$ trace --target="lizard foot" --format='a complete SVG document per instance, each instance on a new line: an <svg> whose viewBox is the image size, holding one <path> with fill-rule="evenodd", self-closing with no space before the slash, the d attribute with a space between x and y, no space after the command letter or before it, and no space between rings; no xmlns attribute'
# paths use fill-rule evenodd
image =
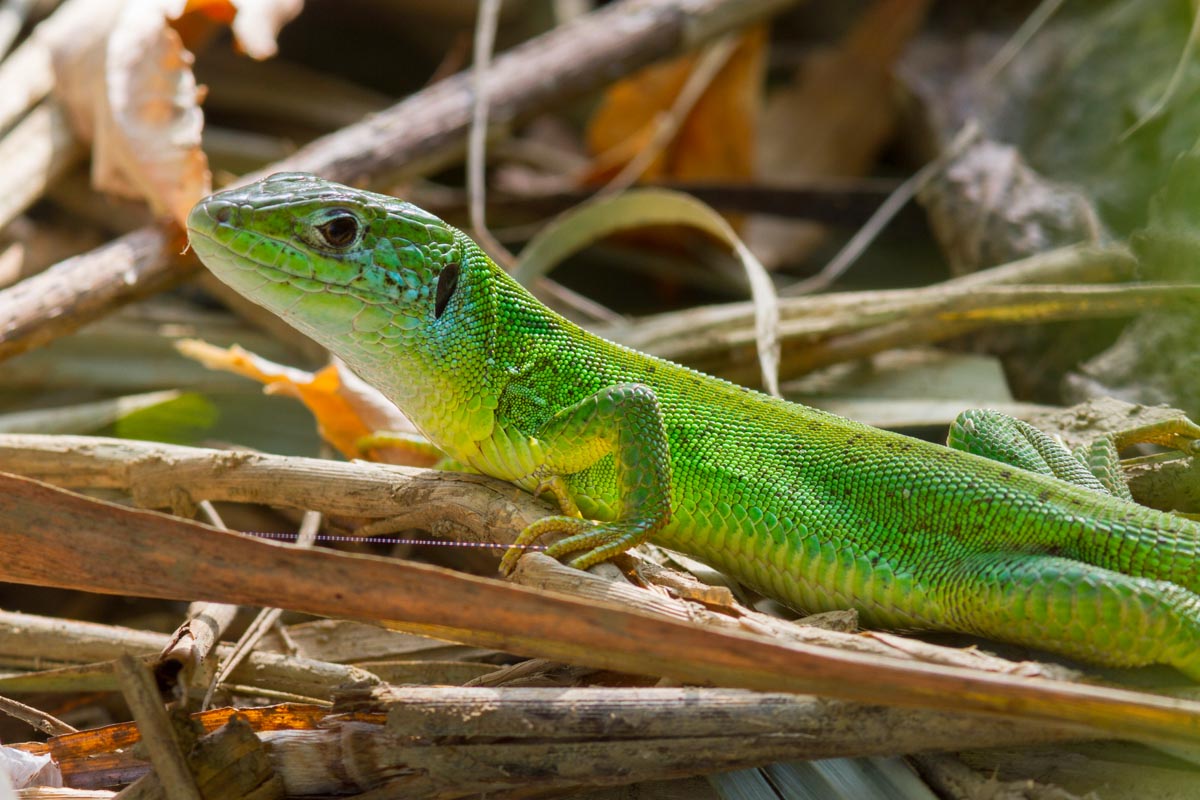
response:
<svg viewBox="0 0 1200 800"><path fill-rule="evenodd" d="M527 546L549 533L567 534L564 538L546 548L545 554L556 559L571 553L586 551L567 562L569 566L579 569L584 569L611 558L647 540L655 526L651 523L640 524L627 522L597 523L585 519L563 516L550 516L534 522L524 530L504 556L500 565L501 574L509 575Z"/></svg>
<svg viewBox="0 0 1200 800"><path fill-rule="evenodd" d="M544 536L554 533L564 533L568 536L546 550L547 554L555 556L551 551L566 542L585 534L596 524L582 518L569 516L549 516L536 521L525 528L506 552L499 565L499 571L504 575L510 575L515 568L517 561L530 545L535 543ZM558 552L569 552L568 550Z"/></svg>

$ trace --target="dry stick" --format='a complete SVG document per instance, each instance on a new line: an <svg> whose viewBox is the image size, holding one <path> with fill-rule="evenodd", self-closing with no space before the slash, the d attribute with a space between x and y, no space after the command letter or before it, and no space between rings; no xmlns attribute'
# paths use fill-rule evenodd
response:
<svg viewBox="0 0 1200 800"><path fill-rule="evenodd" d="M72 726L38 709L7 697L0 696L0 713L22 721L34 728L52 736L76 732Z"/></svg>
<svg viewBox="0 0 1200 800"><path fill-rule="evenodd" d="M283 611L278 608L262 609L234 646L233 652L223 664L213 677L202 701L201 710L207 709L210 705L216 690L251 653L262 637L279 619ZM305 548L311 548L321 525L322 516L319 512L305 510L294 546ZM202 505L207 504L210 509L211 503L203 501ZM216 527L228 529L223 524Z"/></svg>
<svg viewBox="0 0 1200 800"><path fill-rule="evenodd" d="M517 47L496 59L490 72L490 117L494 128L503 128L529 113L601 86L655 60L684 51L781 10L795 0L627 0L606 7ZM157 228L142 228L94 251L63 262L0 293L0 358L10 357L66 334L125 303L157 291L189 275L197 267L196 260L175 258L183 243ZM280 170L310 171L344 183L363 183L381 173L416 176L448 163L461 154L470 124L473 98L470 75L459 73L365 120L322 138L254 177Z"/></svg>
<svg viewBox="0 0 1200 800"><path fill-rule="evenodd" d="M9 474L0 477L0 580L104 593L162 598L199 597L244 604L275 605L316 614L399 621L391 626L446 639L595 667L738 688L820 694L866 703L927 707L1081 725L1131 738L1177 743L1200 743L1200 704L1130 691L1040 679L1025 679L844 652L827 647L777 643L767 638L714 630L555 593L537 591L417 563L273 545L170 516L101 502Z"/></svg>
<svg viewBox="0 0 1200 800"><path fill-rule="evenodd" d="M467 176L470 221L473 235L482 248L507 271L511 271L516 259L512 253L493 236L486 223L486 144L488 131L489 85L489 69L491 64L499 13L500 0L483 0L479 3L473 43L474 66L471 73L475 95L468 141Z"/></svg>
<svg viewBox="0 0 1200 800"><path fill-rule="evenodd" d="M276 768L296 796L341 794L354 787L313 782L354 774L357 788L409 772L410 758L442 775L454 775L456 788L477 780L540 784L603 780L630 783L671 774L695 774L757 765L774 760L1024 745L1084 738L1066 727L1001 720L984 727L971 715L858 705L804 696L713 688L640 688L474 689L408 686L339 692L338 715L297 706L236 710L255 728L271 750ZM136 733L125 723L109 728L106 752L96 753L94 733L62 736L47 744L27 743L13 745L27 752L50 752L61 765L65 777L77 788L112 784L114 773L127 780L136 776L139 764L133 756ZM192 716L209 731L229 720L231 708ZM350 769L344 756L347 741L354 741L356 756ZM533 770L511 770L513 763L532 764ZM554 767L570 763L567 776Z"/></svg>
<svg viewBox="0 0 1200 800"><path fill-rule="evenodd" d="M820 367L870 355L899 346L938 341L964 334L988 325L1091 319L1129 316L1155 309L1195 308L1200 301L1200 284L1144 284L1122 287L1071 286L971 288L973 296L955 298L950 296L926 316L914 315L894 322L835 336L815 347L794 350L783 359L791 374L801 374Z"/></svg>
<svg viewBox="0 0 1200 800"><path fill-rule="evenodd" d="M841 314L861 322L843 328L866 327L870 320L867 315L875 313L879 308L890 308L896 316L922 316L924 305L948 293L965 293L968 287L993 287L1017 284L1104 284L1128 281L1135 276L1137 264L1127 247L1083 245L1062 248L940 283L913 289L872 290L830 293L819 297L786 298L780 302L779 312L785 336L795 336L787 330L790 322L827 320ZM644 351L670 358L672 353L705 352L705 341L732 339L744 332L753 315L753 305L748 302L736 302L663 313L597 331L602 335ZM820 321L821 331L833 332L833 326Z"/></svg>
<svg viewBox="0 0 1200 800"><path fill-rule="evenodd" d="M7 55L21 29L24 25L32 5L32 0L5 0L0 6L0 59Z"/></svg>
<svg viewBox="0 0 1200 800"><path fill-rule="evenodd" d="M186 275L196 267L194 259L186 262L170 257L167 233L156 228L144 228L121 237L91 252L65 260L44 271L0 292L0 359L10 357L47 343L125 304L160 291ZM183 242L180 238L175 246L176 252L182 250Z"/></svg>
<svg viewBox="0 0 1200 800"><path fill-rule="evenodd" d="M168 635L65 619L0 611L0 656L8 674L0 679L0 691L12 693L77 693L91 691L113 691L116 687L112 661L123 653L131 653L149 664L168 642ZM367 686L381 684L379 677L363 668L312 658L257 651L230 678L248 694L323 703L337 687L353 684ZM230 645L219 645L219 656L226 657L233 651Z"/></svg>
<svg viewBox="0 0 1200 800"><path fill-rule="evenodd" d="M40 104L11 131L0 140L0 164L4 164L4 172L0 179L0 229L5 227L43 195L52 184L77 163L83 160L86 150L72 133L62 106L54 99L47 99Z"/></svg>
<svg viewBox="0 0 1200 800"><path fill-rule="evenodd" d="M947 280L942 286L995 286L1013 284L1061 284L1116 283L1133 280L1137 276L1138 262L1125 244L1111 244L1101 245L1086 243L1059 248Z"/></svg>
<svg viewBox="0 0 1200 800"><path fill-rule="evenodd" d="M153 666L157 683L163 687L168 687L180 697L187 697L187 687L191 685L198 671L216 647L222 634L232 623L238 611L238 606L223 603L195 602L190 604L186 619L176 630Z"/></svg>
<svg viewBox="0 0 1200 800"><path fill-rule="evenodd" d="M239 610L236 605L217 603L193 602L189 607L186 621L173 634L169 644L163 650L154 668L156 679L160 687L170 686L181 691L182 696L186 698L187 688L193 683L196 673L217 646L223 634L233 622ZM214 527L227 530L212 504L205 500L199 503L199 508Z"/></svg>
<svg viewBox="0 0 1200 800"><path fill-rule="evenodd" d="M125 700L136 720L142 741L148 752L159 779L169 797L185 800L202 800L197 786L170 720L162 705L158 690L149 670L134 656L127 653L116 661L117 675Z"/></svg>
<svg viewBox="0 0 1200 800"><path fill-rule="evenodd" d="M136 502L147 507L191 506L191 498L202 496L215 501L251 502L284 508L313 508L329 514L396 522L402 528L433 530L469 541L510 545L522 529L547 511L529 495L493 479L446 472L261 454L237 453L182 446L78 436L0 435L0 469L76 488L107 488L133 492ZM639 567L644 577L678 595L670 597L577 571L550 559L525 558L512 578L524 585L568 592L579 598L618 601L635 610L681 620L694 620L711 627L755 631L784 641L831 646L854 651L1026 676L1064 676L1067 670L1033 662L1015 663L980 652L908 640L902 654L884 638L859 636L770 617L730 603L708 601L726 613L709 612L677 597L696 597L711 589L647 563ZM0 657L23 647L20 642L6 644L4 618L0 613ZM51 643L42 642L34 651L55 654ZM34 623L17 621L17 629L34 630ZM104 651L91 651L90 661L106 657Z"/></svg>
<svg viewBox="0 0 1200 800"><path fill-rule="evenodd" d="M33 107L48 96L55 86L55 57L67 54L68 58L78 55L111 29L112 21L122 8L123 0L67 0L47 18L37 25L25 41L0 63L0 131L8 129Z"/></svg>
<svg viewBox="0 0 1200 800"><path fill-rule="evenodd" d="M695 106L727 63L739 44L739 39L731 34L706 47L684 85L668 110L658 115L649 142L606 184L597 192L597 196L606 196L619 193L636 183L676 136Z"/></svg>
<svg viewBox="0 0 1200 800"><path fill-rule="evenodd" d="M923 166L894 190L863 225L824 267L816 273L791 285L780 291L780 296L794 296L808 294L828 288L851 267L902 209L932 178L943 170L979 133L974 123L967 123L949 146L935 158Z"/></svg>
<svg viewBox="0 0 1200 800"><path fill-rule="evenodd" d="M922 289L855 292L807 298L788 298L781 303L780 341L784 343L780 374L789 378L822 366L871 355L894 347L939 341L989 325L1020 324L1129 316L1153 309L1190 308L1200 301L1200 284L1160 284L1060 286L981 286L969 283L934 286ZM753 310L747 303L722 307L694 309L660 317L650 326L610 331L607 335L629 346L739 382L753 383L761 378L752 356L754 343Z"/></svg>
<svg viewBox="0 0 1200 800"><path fill-rule="evenodd" d="M822 758L975 747L1017 739L1023 729L1030 733L1029 745L1067 734L1061 729L1006 723L986 732L972 726L968 718L922 711L855 706L777 693L762 694L720 689L635 689L581 688L476 690L408 687L394 692L377 691L354 707L375 708L386 702L389 712L386 726L342 724L331 718L313 735L284 731L263 733L279 768L298 795L345 793L388 780L390 790L355 797L444 797L446 776L453 776L454 790L462 793L524 788L522 796L581 785L624 784L750 767L781 759ZM325 755L326 770L309 770L313 777L355 774L355 786L293 782L305 762L322 759L322 751L343 752L343 748L323 746L322 737L335 742L339 736L365 757L355 760L355 770L340 769Z"/></svg>

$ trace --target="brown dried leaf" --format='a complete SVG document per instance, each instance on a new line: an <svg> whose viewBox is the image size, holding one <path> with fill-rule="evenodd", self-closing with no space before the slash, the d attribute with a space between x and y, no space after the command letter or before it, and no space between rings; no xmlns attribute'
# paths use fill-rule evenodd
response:
<svg viewBox="0 0 1200 800"><path fill-rule="evenodd" d="M200 42L219 25L232 25L240 46L254 58L266 58L275 53L277 30L301 10L301 0L132 0L96 34L90 30L90 45L82 47L65 42L56 54L57 92L68 109L76 134L93 143L93 185L100 190L147 200L156 213L167 215L182 225L191 206L211 191L211 176L200 143L204 119L198 105L201 95L191 68L193 57L183 42Z"/></svg>
<svg viewBox="0 0 1200 800"><path fill-rule="evenodd" d="M877 0L836 47L814 53L799 71L795 82L768 97L761 127L758 173L762 179L776 183L802 183L816 178L860 176L868 170L893 130L896 109L892 64L921 24L928 5L927 0ZM759 218L752 220L745 233L749 246L767 266L802 258L822 238L818 227Z"/></svg>
<svg viewBox="0 0 1200 800"><path fill-rule="evenodd" d="M236 346L225 349L197 340L182 340L175 345L180 352L212 369L235 373L263 383L267 393L284 395L298 399L313 413L321 436L347 458L364 458L370 455L373 460L389 463L428 466L438 459L423 452L414 454L413 448L402 446L372 448L370 453L364 453L358 444L367 436L381 432L417 435L415 427L389 400L338 362L314 373L278 364Z"/></svg>
<svg viewBox="0 0 1200 800"><path fill-rule="evenodd" d="M277 36L280 29L299 14L303 7L303 0L233 0L237 13L232 27L233 33L240 47L251 57L260 60L274 56L278 50Z"/></svg>
<svg viewBox="0 0 1200 800"><path fill-rule="evenodd" d="M675 137L642 174L642 180L721 178L748 178L752 175L755 157L754 143L760 103L766 36L762 25L746 30L732 55L681 124ZM649 143L660 116L670 110L696 64L698 57L693 55L651 67L611 86L592 118L587 133L588 147L598 157L586 181L599 182L611 177Z"/></svg>
<svg viewBox="0 0 1200 800"><path fill-rule="evenodd" d="M55 75L54 94L67 111L73 131L82 141L93 141L96 100L103 93L103 59L105 43L119 16L122 5L121 0L106 0L103 4L88 0L70 0L37 29L37 39L48 49Z"/></svg>
<svg viewBox="0 0 1200 800"><path fill-rule="evenodd" d="M193 49L221 27L231 27L238 46L241 50L254 59L263 60L274 56L278 49L277 37L281 28L299 14L303 7L303 0L188 0L186 8L172 25L179 31L186 45Z"/></svg>
<svg viewBox="0 0 1200 800"><path fill-rule="evenodd" d="M211 175L199 143L204 120L198 105L199 93L191 67L193 58L176 31L167 24L167 16L178 16L183 10L179 0L139 0L126 6L106 44L104 64L105 91L98 98L93 159L93 183L99 190L146 198L155 212L167 214L182 225L191 206L211 191Z"/></svg>

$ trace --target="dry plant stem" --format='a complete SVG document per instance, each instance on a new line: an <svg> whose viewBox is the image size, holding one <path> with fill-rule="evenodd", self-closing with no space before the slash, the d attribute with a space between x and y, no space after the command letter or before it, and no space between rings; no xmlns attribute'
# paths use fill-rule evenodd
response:
<svg viewBox="0 0 1200 800"><path fill-rule="evenodd" d="M79 404L75 405L0 414L0 433L17 433L34 432L46 434L95 430L113 423L131 413L179 398L183 393L174 389L141 394Z"/></svg>
<svg viewBox="0 0 1200 800"><path fill-rule="evenodd" d="M195 602L189 606L187 620L174 632L168 645L159 656L153 668L159 685L165 687L170 686L182 696L186 696L188 687L205 677L201 671L225 630L231 625L238 611L238 606L220 603Z"/></svg>
<svg viewBox="0 0 1200 800"><path fill-rule="evenodd" d="M141 737L134 723L119 723L114 725L56 737L45 743L33 742L19 743L12 746L25 752L40 755L50 754L61 767L64 775L72 785L84 788L131 782L147 772L144 760L135 756L135 747ZM328 710L309 705L285 704L268 707L228 708L194 714L190 718L202 731L213 732L229 724L236 715L254 730L312 730L329 717ZM260 795L231 792L225 794L205 793L206 797L263 800ZM356 714L348 718L382 724L382 715Z"/></svg>
<svg viewBox="0 0 1200 800"><path fill-rule="evenodd" d="M281 698L289 701L322 704L337 687L353 683L376 685L381 682L377 675L362 668L273 653L254 653L247 662L232 673L228 685L245 694ZM117 688L110 662L52 669L15 675L0 679L0 687L7 692L67 693L74 694L83 691L112 691ZM218 651L223 654L233 652L231 648L222 646ZM146 657L146 664L153 664L153 658Z"/></svg>
<svg viewBox="0 0 1200 800"><path fill-rule="evenodd" d="M54 86L54 73L50 53L47 47L34 36L0 63L0 86L6 90L0 93L0 130L6 130L18 121L26 112L45 98ZM81 0L76 0L76 6L81 5Z"/></svg>
<svg viewBox="0 0 1200 800"><path fill-rule="evenodd" d="M1136 260L1125 246L1098 247L1086 245L1063 248L922 288L833 293L811 298L788 298L780 301L780 320L784 326L797 321L818 320L813 329L819 332L830 328L824 319L843 316L853 321L857 310L864 316L886 310L898 316L917 303L934 301L947 292L964 291L969 287L992 287L1019 284L1062 284L1111 283L1132 279L1136 269ZM751 303L739 302L696 308L646 317L633 324L601 330L601 334L643 350L671 358L671 353L687 352L679 342L696 342L698 330L718 341L743 334L754 317ZM696 347L699 352L706 352L710 339L702 338Z"/></svg>
<svg viewBox="0 0 1200 800"><path fill-rule="evenodd" d="M784 343L780 372L782 377L792 377L822 366L871 355L893 347L935 342L987 326L1129 316L1154 309L1193 308L1200 299L1200 284L1010 286L940 285L926 288L833 294L810 298L781 299L779 340ZM753 382L760 378L754 359L753 310L747 303L690 310L653 318L635 327L607 331L605 335L626 345L736 381Z"/></svg>
<svg viewBox="0 0 1200 800"><path fill-rule="evenodd" d="M977 84L984 85L994 82L1001 72L1005 70L1040 30L1044 27L1063 4L1063 0L1042 0L1023 22L1016 32L1006 41L1004 45L983 68L974 79Z"/></svg>
<svg viewBox="0 0 1200 800"><path fill-rule="evenodd" d="M296 509L308 504L335 516L347 515L393 521L401 528L439 529L469 540L506 544L547 510L524 493L491 479L445 472L222 451L88 437L0 436L0 468L71 488L104 488L130 491L139 505L155 508L191 505L197 497L226 501L253 502ZM1063 677L1066 671L1033 662L1014 663L975 651L941 647L914 641L903 655L886 642L788 622L732 605L734 616L706 611L702 606L619 584L569 568L549 558L537 556L522 559L514 578L524 585L575 594L583 599L618 601L643 612L681 621L688 620L724 629L754 632L804 644L818 644L856 651L1019 675Z"/></svg>
<svg viewBox="0 0 1200 800"><path fill-rule="evenodd" d="M7 55L21 29L24 25L32 5L32 0L5 0L0 6L0 59Z"/></svg>
<svg viewBox="0 0 1200 800"><path fill-rule="evenodd" d="M893 713L883 707L866 706L781 693L762 693L720 688L647 688L557 687L553 688L387 687L370 690L371 708L387 711L387 728L398 733L424 737L496 737L521 739L572 740L591 738L636 740L645 738L738 737L771 732L783 735L809 734L818 740L836 732L827 728L841 728L840 736L860 733L862 745L895 736L912 740L896 752L912 752L937 748L939 740L951 746L967 746L953 739L953 727L964 733L973 720L976 741L1007 739L1022 730L1042 741L1080 738L1078 732L1066 728L1038 727L1007 721L987 729L969 716L928 712L939 724L904 723L901 731L878 724Z"/></svg>
<svg viewBox="0 0 1200 800"><path fill-rule="evenodd" d="M510 702L503 690L478 690L488 698L458 703L445 691L441 703L418 690L417 707L401 716L419 725L419 714L431 728L445 722L445 729L471 730L477 714L484 730L502 728L521 732L499 738L453 735L439 748L440 737L414 738L400 727L348 723L302 737L288 732L263 733L279 771L288 776L292 789L309 795L378 789L361 797L455 797L515 789L524 791L625 784L757 766L781 760L881 755L918 750L954 749L975 741L1019 741L1022 730L1029 733L1025 743L1072 734L1045 727L1022 726L984 731L961 718L927 712L851 706L796 696L714 692L711 704L701 690L654 690L601 691L552 689L523 691ZM339 741L342 763L326 761L323 773L312 765L327 748L321 740ZM544 718L529 713L525 730L501 722L518 721L522 706L535 708ZM571 704L535 701L529 693L561 694ZM457 727L447 716L464 713ZM672 729L656 720L677 722ZM344 782L349 774L358 778L353 784ZM305 775L311 783L292 783ZM638 728L644 722L650 729L643 734Z"/></svg>
<svg viewBox="0 0 1200 800"><path fill-rule="evenodd" d="M1176 743L1200 743L1200 703L1129 691L1034 678L1023 678L856 654L825 647L784 643L658 618L619 607L521 587L410 562L287 547L227 533L189 521L95 500L16 476L0 475L0 551L0 580L104 593L163 598L198 597L242 604L275 605L316 614L391 620L438 637L600 668L738 688L821 694L857 702L923 707L1076 725L1129 738Z"/></svg>
<svg viewBox="0 0 1200 800"><path fill-rule="evenodd" d="M202 800L171 722L162 704L152 675L140 661L126 653L116 663L118 679L126 702L137 722L142 742L147 749L159 779L168 797L183 800Z"/></svg>
<svg viewBox="0 0 1200 800"><path fill-rule="evenodd" d="M230 604L196 602L189 606L187 619L175 632L154 667L155 677L160 687L172 686L186 698L187 689L199 678L198 672L207 660L223 634L232 623L238 612L238 607ZM222 530L228 530L214 508L207 500L197 504L209 523Z"/></svg>
<svg viewBox="0 0 1200 800"><path fill-rule="evenodd" d="M1200 284L1142 284L1122 287L1092 286L1071 286L970 288L964 293L949 293L921 315L919 311L893 323L881 322L872 327L838 333L814 347L802 349L794 348L782 360L790 374L801 374L823 366L863 357L899 346L910 346L915 342L936 342L996 324L1023 324L1130 316L1153 310L1194 309L1200 301Z"/></svg>
<svg viewBox="0 0 1200 800"><path fill-rule="evenodd" d="M481 0L478 9L473 43L474 65L472 70L474 97L471 125L468 138L467 169L470 220L473 236L483 249L509 272L515 262L513 254L492 234L486 223L486 147L488 131L489 91L489 69L492 58L500 4L499 0Z"/></svg>
<svg viewBox="0 0 1200 800"><path fill-rule="evenodd" d="M71 53L78 53L87 47L89 42L109 30L111 22L123 4L122 0L68 0L37 26L26 40L6 59L0 62L0 130L7 129L53 90L55 82L54 53L64 49Z"/></svg>
<svg viewBox="0 0 1200 800"><path fill-rule="evenodd" d="M454 530L475 541L493 541L496 535L513 536L551 509L515 487L481 476L360 462L355 463L197 448L96 437L21 435L0 435L0 470L14 472L69 488L105 488L129 491L136 505L148 508L170 508L190 514L199 500L257 503L279 507L316 510L328 515L358 519L397 519L414 528Z"/></svg>
<svg viewBox="0 0 1200 800"><path fill-rule="evenodd" d="M0 230L41 197L54 182L85 156L85 149L71 131L62 107L54 99L47 99L40 104L0 141L0 163L6 166L0 173Z"/></svg>
<svg viewBox="0 0 1200 800"><path fill-rule="evenodd" d="M738 44L738 39L730 34L706 47L671 107L654 121L655 128L649 141L614 177L597 192L598 197L620 193L636 183L654 161L671 142L692 110L732 55Z"/></svg>
<svg viewBox="0 0 1200 800"><path fill-rule="evenodd" d="M605 84L665 56L689 50L713 38L756 22L792 4L795 0L642 0L616 3L572 21L503 54L493 62L489 74L489 127L504 128L531 111ZM462 73L436 84L372 118L314 142L280 164L278 168L311 171L349 183L362 183L381 173L402 169L405 175L443 165L461 153L472 118L471 75Z"/></svg>
<svg viewBox="0 0 1200 800"><path fill-rule="evenodd" d="M75 728L40 710L6 697L0 697L0 713L19 720L44 733L53 736L76 732Z"/></svg>
<svg viewBox="0 0 1200 800"><path fill-rule="evenodd" d="M1099 283L1109 283L1111 278L1123 275L1126 267L1132 272L1131 259L1123 248L1116 253L1102 250L1071 248L1016 262L972 275L921 288L830 293L816 297L787 298L780 303L780 320L784 327L811 321L814 333L828 333L834 329L827 319L843 319L842 328L864 327L882 317L888 321L902 318L918 305L938 302L948 294L967 295L969 289L1011 286L1021 277L1031 288L1049 283L1082 284L1086 275ZM682 349L676 340L699 343L692 346L703 353L709 339L697 339L698 329L715 337L730 338L743 334L754 312L751 303L739 302L696 308L646 317L633 324L602 330L601 334L641 349L662 355Z"/></svg>
<svg viewBox="0 0 1200 800"><path fill-rule="evenodd" d="M106 691L115 688L111 667L110 662L125 651L150 660L168 644L167 635L77 621L10 612L0 612L0 664L44 671L0 679L0 687L9 692L53 692ZM254 652L244 666L234 671L229 680L255 689L319 699L327 698L334 687L354 683L379 683L371 673L361 668L319 660L266 652ZM226 657L233 651L230 645L220 645L217 654ZM85 664L81 667L47 668L57 664ZM27 658L30 652L40 654L37 660Z"/></svg>
<svg viewBox="0 0 1200 800"><path fill-rule="evenodd" d="M261 610L254 620L235 644L232 653L212 678L207 689L201 705L202 710L208 708L219 685L228 680L233 671L251 654L262 637L279 619L282 613L280 609L272 608ZM310 511L305 511L295 543L296 547L311 548L321 525L321 514ZM213 507L208 501L202 501L201 506ZM222 524L216 527L227 530Z"/></svg>
<svg viewBox="0 0 1200 800"><path fill-rule="evenodd" d="M281 779L275 772L263 744L246 718L235 715L223 726L197 740L187 755L186 762L198 794L206 799L285 800L285 791ZM144 776L118 796L123 800L173 800L176 796L175 787L162 778L161 774L153 773Z"/></svg>
<svg viewBox="0 0 1200 800"><path fill-rule="evenodd" d="M123 627L0 610L0 664L7 668L15 664L32 665L35 660L24 657L33 652L43 668L62 664L108 661L127 651L138 655L149 656L161 651L169 640L167 635Z"/></svg>
<svg viewBox="0 0 1200 800"><path fill-rule="evenodd" d="M1012 262L947 280L940 285L953 287L972 286L994 286L1020 284L1055 284L1118 283L1135 280L1139 263L1125 244L1098 245L1089 243L1058 248Z"/></svg>
<svg viewBox="0 0 1200 800"><path fill-rule="evenodd" d="M198 267L194 258L180 259L173 254L182 251L183 243L154 228L144 228L121 237L95 250L63 261L44 271L0 292L0 359L10 357L47 343L112 310L119 305L153 294L185 276Z"/></svg>
<svg viewBox="0 0 1200 800"><path fill-rule="evenodd" d="M489 115L492 128L503 128L524 115L605 84L655 60L695 47L710 39L763 18L791 4L795 0L628 0L610 5L505 53L493 63L489 78ZM0 359L13 356L72 331L116 307L152 293L183 278L196 268L195 259L173 259L183 246L158 228L142 228L90 253L57 264L50 270L0 293ZM440 82L374 116L309 144L291 157L250 178L281 170L311 171L345 183L362 183L380 174L416 176L446 164L461 155L470 125L473 95L468 74L460 74ZM55 298L53 304L38 301L43 295Z"/></svg>
<svg viewBox="0 0 1200 800"><path fill-rule="evenodd" d="M977 137L978 131L974 123L970 123L961 129L952 142L934 159L926 164L894 190L863 225L831 260L816 274L790 285L779 293L783 296L792 296L812 293L827 288L849 269L875 240L891 221L925 184L944 169L946 165L958 156L966 145Z"/></svg>
<svg viewBox="0 0 1200 800"><path fill-rule="evenodd" d="M581 763L566 780L584 783L628 783L662 776L665 766L678 775L752 766L780 759L834 757L1025 744L1084 738L1065 728L1005 721L983 727L967 715L866 706L802 696L711 688L663 689L556 688L552 689L480 689L407 687L352 694L350 706L385 709L386 725L376 713L330 714L311 708L297 715L295 707L243 710L269 748L276 768L295 796L332 793L373 786L423 764L432 768L427 780L454 775L500 788L518 781L555 780L556 764ZM117 774L128 780L138 769L128 750L137 737L119 727L111 738L123 751L98 753L84 742L86 733L37 744L16 745L22 750L54 753L74 786L90 786ZM214 729L231 711L221 710L193 717L208 730ZM624 760L638 746L648 751ZM345 747L337 746L340 736L352 738ZM510 768L506 775L497 775L505 762ZM511 770L513 764L529 765L530 769ZM495 745L498 735L511 747ZM346 783L348 775L358 776L354 785Z"/></svg>
<svg viewBox="0 0 1200 800"><path fill-rule="evenodd" d="M379 774L414 766L414 753L397 737L415 735L431 758L422 760L429 782L463 769L463 783L479 782L474 789L501 789L517 780L560 781L549 785L630 783L650 778L699 774L786 759L869 755L997 745L1005 741L1032 743L1074 737L1069 730L1006 723L985 729L958 715L893 710L776 693L762 694L722 689L617 689L593 688L515 689L408 688L376 691L372 695L389 710L386 730L358 728L357 744L371 743L362 773ZM499 771L505 757L528 768L505 777ZM392 737L401 750L394 755L381 744ZM273 744L282 744L288 734L268 734ZM414 796L426 796L417 782ZM444 739L455 747L436 747Z"/></svg>
<svg viewBox="0 0 1200 800"><path fill-rule="evenodd" d="M827 630L807 624L802 619L794 623L737 606L735 616L710 611L701 605L596 576L590 572L582 573L541 554L531 554L522 559L512 577L515 582L528 587L574 595L582 599L616 603L650 614L732 631L742 631L768 636L778 641L829 646L860 653L892 657L912 658L923 663L948 665L1016 675L1062 678L1076 675L1068 670L1035 662L1013 662L972 649L947 648L907 639L901 645L896 642L900 637L876 638Z"/></svg>

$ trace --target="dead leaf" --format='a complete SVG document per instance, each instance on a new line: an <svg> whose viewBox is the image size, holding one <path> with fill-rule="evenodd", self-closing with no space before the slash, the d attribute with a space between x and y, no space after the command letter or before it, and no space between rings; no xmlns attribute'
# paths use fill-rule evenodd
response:
<svg viewBox="0 0 1200 800"><path fill-rule="evenodd" d="M57 94L67 107L76 134L93 145L93 186L102 191L147 200L156 213L168 215L182 226L192 205L211 191L211 177L201 143L203 116L198 105L202 93L192 71L193 56L184 44L200 42L220 25L232 25L240 47L253 57L264 58L275 53L277 30L299 12L303 0L130 0L89 48L63 46L56 58ZM177 30L169 20L179 20Z"/></svg>
<svg viewBox="0 0 1200 800"><path fill-rule="evenodd" d="M358 444L364 437L381 432L418 436L418 431L393 403L338 362L313 373L275 363L236 346L225 349L198 340L184 339L175 345L180 352L212 369L235 373L263 383L267 393L297 398L313 413L321 436L347 458L364 458L385 463L430 466L439 459L403 446L373 448L365 454Z"/></svg>
<svg viewBox="0 0 1200 800"><path fill-rule="evenodd" d="M147 199L156 213L165 213L182 225L191 206L211 191L211 176L200 143L203 119L198 103L198 89L191 67L193 58L176 31L166 24L167 15L176 16L183 11L179 0L138 0L126 6L106 44L104 66L104 91L99 95L93 157L93 184L100 190Z"/></svg>
<svg viewBox="0 0 1200 800"><path fill-rule="evenodd" d="M86 143L94 139L95 103L102 90L103 58L107 37L115 25L123 4L120 0L106 0L103 4L91 0L69 0L36 29L37 40L47 49L54 74L53 93L67 111L74 134Z"/></svg>
<svg viewBox="0 0 1200 800"><path fill-rule="evenodd" d="M747 179L753 175L755 134L759 113L766 35L763 25L746 30L732 55L684 119L675 137L643 173L642 181L673 179ZM697 56L691 55L660 65L652 66L611 86L593 117L587 131L588 147L598 157L584 181L597 184L611 177L649 143L661 114L668 113L696 64Z"/></svg>
<svg viewBox="0 0 1200 800"><path fill-rule="evenodd" d="M303 8L303 0L189 0L182 14L174 16L172 25L181 35L186 45L194 50L214 33L224 27L230 27L240 50L256 60L264 60L277 54L278 47L277 36L282 27L297 16Z"/></svg>
<svg viewBox="0 0 1200 800"><path fill-rule="evenodd" d="M862 176L874 163L878 152L891 135L895 119L893 64L924 18L928 0L877 0L836 47L815 52L798 71L795 82L778 90L767 99L760 130L758 178L769 183L800 184L820 178ZM804 258L823 236L819 226L756 217L747 225L746 241L767 267Z"/></svg>

